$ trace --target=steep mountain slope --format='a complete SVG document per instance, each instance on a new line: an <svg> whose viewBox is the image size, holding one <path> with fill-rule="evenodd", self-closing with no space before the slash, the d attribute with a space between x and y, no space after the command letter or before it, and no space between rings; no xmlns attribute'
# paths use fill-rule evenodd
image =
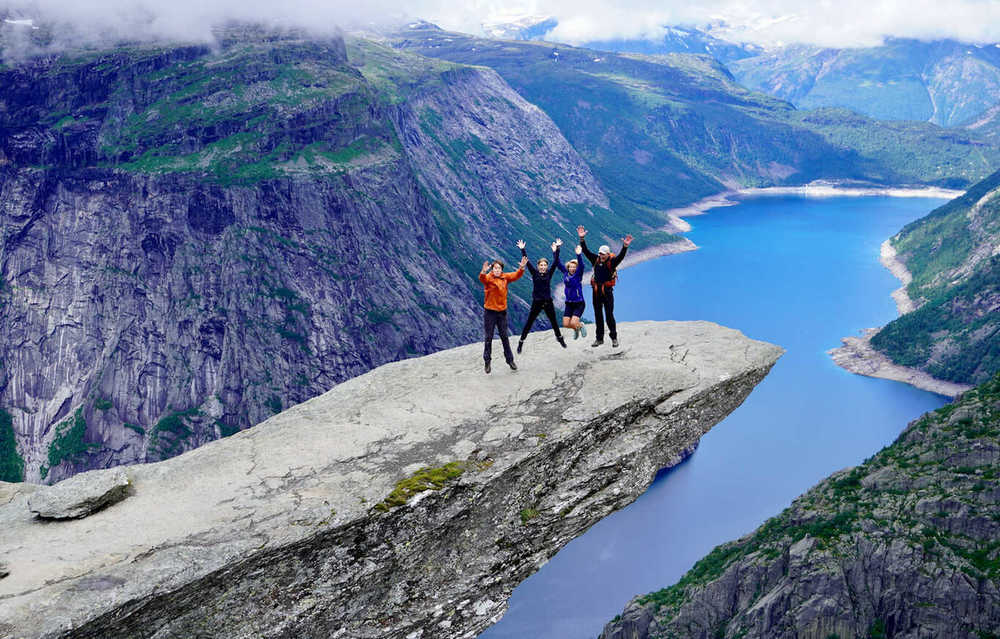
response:
<svg viewBox="0 0 1000 639"><path fill-rule="evenodd" d="M972 384L984 381L1000 370L1000 176L999 172L978 183L965 194L902 229L890 242L912 277L906 292L918 307L883 327L871 340L872 345L898 364L921 369L939 379Z"/></svg>
<svg viewBox="0 0 1000 639"><path fill-rule="evenodd" d="M495 41L444 31L421 23L393 36L393 46L444 59L494 68L521 94L547 112L589 164L614 203L663 208L684 204L726 187L803 183L819 178L872 181L882 183L930 183L958 186L982 178L1000 159L996 146L966 132L944 130L929 124L888 125L844 111L797 112L789 104L742 88L719 63L705 56L685 55L654 56L622 55L538 42Z"/></svg>
<svg viewBox="0 0 1000 639"><path fill-rule="evenodd" d="M487 256L516 256L513 240L522 236L538 248L583 219L599 219L609 233L635 222L615 216L589 169L546 116L515 93L491 70L423 59L363 41L314 40L238 27L220 32L220 47L141 45L40 58L0 69L0 362L0 463L5 479L56 480L85 469L168 457L252 424L383 362L472 341L479 335L481 291L474 274ZM528 284L512 290L512 313L519 318ZM649 216L646 229L660 228L662 220Z"/></svg>
<svg viewBox="0 0 1000 639"><path fill-rule="evenodd" d="M958 402L928 414L911 424L897 441L858 467L830 476L748 537L717 547L674 586L634 599L622 615L606 626L601 639L643 639L659 637L727 638L938 637L981 639L1000 634L1000 489L996 483L1000 457L1000 375L964 395Z"/></svg>
<svg viewBox="0 0 1000 639"><path fill-rule="evenodd" d="M944 126L954 126L971 122L1000 101L1000 48L990 45L973 45L950 40L931 42L894 38L881 47L835 49L798 45L777 48L758 55L728 62L728 67L739 81L749 87L789 101L801 108L844 107L879 119L928 121Z"/></svg>

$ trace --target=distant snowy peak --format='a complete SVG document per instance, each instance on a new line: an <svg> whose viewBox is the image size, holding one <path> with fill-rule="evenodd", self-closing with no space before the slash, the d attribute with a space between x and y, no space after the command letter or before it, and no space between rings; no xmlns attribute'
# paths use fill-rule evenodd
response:
<svg viewBox="0 0 1000 639"><path fill-rule="evenodd" d="M558 21L550 16L539 15L493 14L481 24L482 31L487 37L495 39L522 40L542 39L546 34L557 26Z"/></svg>
<svg viewBox="0 0 1000 639"><path fill-rule="evenodd" d="M586 47L602 50L649 54L688 53L709 55L724 63L756 55L761 52L761 48L756 45L742 43L720 37L715 34L729 34L726 22L720 21L701 27L671 25L663 27L660 36L654 39L648 38L620 39L586 42Z"/></svg>

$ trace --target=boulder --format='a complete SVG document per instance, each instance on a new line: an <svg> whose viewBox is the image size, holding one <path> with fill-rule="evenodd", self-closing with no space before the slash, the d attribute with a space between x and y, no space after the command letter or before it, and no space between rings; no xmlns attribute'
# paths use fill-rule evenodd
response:
<svg viewBox="0 0 1000 639"><path fill-rule="evenodd" d="M28 506L31 512L43 519L71 519L82 518L124 499L127 495L130 481L125 470L121 468L113 468L82 473L51 486L36 490L28 499Z"/></svg>

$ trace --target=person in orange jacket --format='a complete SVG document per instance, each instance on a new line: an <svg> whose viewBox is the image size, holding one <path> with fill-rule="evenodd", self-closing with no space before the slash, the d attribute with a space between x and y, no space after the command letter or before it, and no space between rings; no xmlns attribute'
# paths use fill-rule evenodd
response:
<svg viewBox="0 0 1000 639"><path fill-rule="evenodd" d="M512 370L517 370L512 350L509 343L507 313L507 288L508 284L522 277L528 257L522 257L516 272L503 273L504 262L497 260L484 262L479 278L484 286L484 335L485 339L484 350L485 371L488 375L491 371L492 345L494 331L498 329L507 363Z"/></svg>

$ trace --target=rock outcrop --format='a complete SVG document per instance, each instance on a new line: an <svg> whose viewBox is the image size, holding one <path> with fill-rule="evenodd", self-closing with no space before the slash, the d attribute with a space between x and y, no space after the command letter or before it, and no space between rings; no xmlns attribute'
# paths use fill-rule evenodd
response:
<svg viewBox="0 0 1000 639"><path fill-rule="evenodd" d="M818 639L862 637L982 639L1000 634L1000 458L1000 374L950 404L911 423L896 441L860 466L836 473L796 500L787 510L744 538L717 547L671 587L633 599L621 616L606 626L601 639L655 639L660 637L774 639Z"/></svg>
<svg viewBox="0 0 1000 639"><path fill-rule="evenodd" d="M126 497L130 484L127 474L122 468L90 471L76 475L57 484L37 491L28 498L28 507L31 512L43 519L61 519L82 518L120 501Z"/></svg>
<svg viewBox="0 0 1000 639"><path fill-rule="evenodd" d="M347 637L469 637L502 616L510 591L571 539L642 493L661 467L677 463L709 428L740 404L780 355L781 349L707 322L621 323L622 349L563 348L539 335L529 341L516 373L498 365L492 375L483 374L480 343L382 366L238 434L160 463L130 467L134 495L85 519L42 523L30 515L26 501L41 486L0 484L0 557L12 574L0 582L0 635L22 637Z"/></svg>

